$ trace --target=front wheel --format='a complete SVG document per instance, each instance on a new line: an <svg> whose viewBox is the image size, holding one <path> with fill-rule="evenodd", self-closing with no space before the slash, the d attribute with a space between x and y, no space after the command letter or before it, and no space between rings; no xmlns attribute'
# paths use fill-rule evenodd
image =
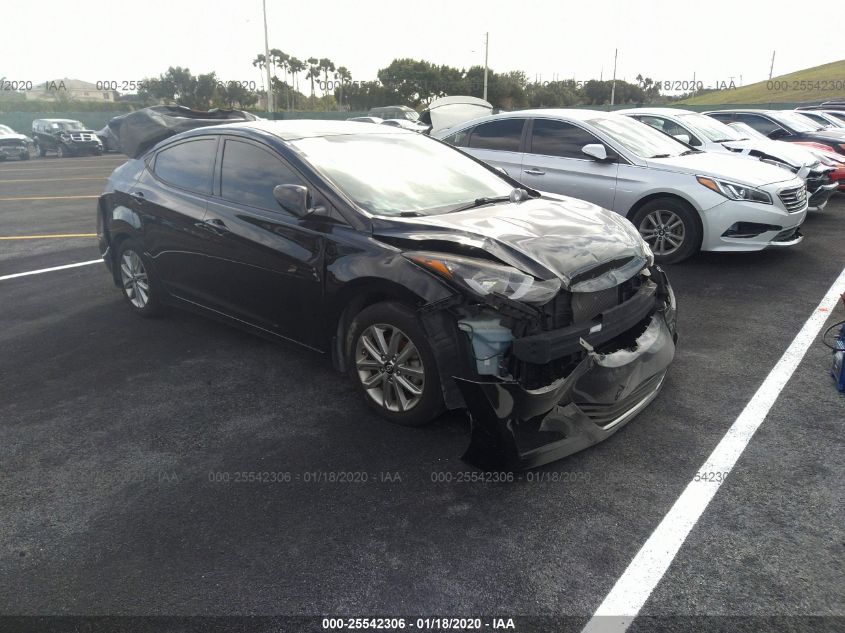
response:
<svg viewBox="0 0 845 633"><path fill-rule="evenodd" d="M350 375L369 406L389 421L406 426L421 426L430 422L442 412L444 407L438 370L426 333L414 312L402 304L394 302L383 302L365 308L354 319L349 329Z"/></svg>
<svg viewBox="0 0 845 633"><path fill-rule="evenodd" d="M46 149L39 144L37 142L35 146L39 157L45 157L47 153Z"/></svg>
<svg viewBox="0 0 845 633"><path fill-rule="evenodd" d="M143 317L157 316L163 312L163 306L160 299L161 292L159 284L150 267L142 253L142 249L133 240L126 240L120 244L117 259L120 282L123 294L133 311Z"/></svg>
<svg viewBox="0 0 845 633"><path fill-rule="evenodd" d="M632 221L653 252L657 263L669 264L679 262L691 256L700 248L702 233L695 210L686 203L672 198L658 198L645 204L632 216Z"/></svg>
<svg viewBox="0 0 845 633"><path fill-rule="evenodd" d="M57 146L57 157L59 158L63 158L67 156L67 152L66 151L61 143L60 142Z"/></svg>

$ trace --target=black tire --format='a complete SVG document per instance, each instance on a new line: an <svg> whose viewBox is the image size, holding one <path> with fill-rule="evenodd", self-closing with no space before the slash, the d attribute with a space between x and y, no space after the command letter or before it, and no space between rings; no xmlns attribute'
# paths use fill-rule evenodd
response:
<svg viewBox="0 0 845 633"><path fill-rule="evenodd" d="M45 157L47 153L46 149L41 146L40 144L36 144L36 148L37 152L40 157Z"/></svg>
<svg viewBox="0 0 845 633"><path fill-rule="evenodd" d="M68 154L64 147L60 142L59 144L58 142L56 151L57 155L57 158L63 158L67 156Z"/></svg>
<svg viewBox="0 0 845 633"><path fill-rule="evenodd" d="M20 159L23 160L29 160L30 158L30 154L28 148L27 151L20 155Z"/></svg>
<svg viewBox="0 0 845 633"><path fill-rule="evenodd" d="M687 259L699 250L702 239L702 232L699 218L696 211L687 203L676 198L666 197L652 200L640 207L632 217L631 221L652 249L657 263L666 264L676 263Z"/></svg>
<svg viewBox="0 0 845 633"><path fill-rule="evenodd" d="M439 374L434 355L425 332L418 318L411 309L398 302L381 302L365 308L355 316L348 330L347 343L350 376L367 404L382 417L394 423L406 426L421 426L430 422L443 412L444 406ZM386 361L373 357L362 340L366 335L371 343L378 340L372 335L379 329L383 332L382 341L388 352L394 336L399 335L396 352L392 357L388 355ZM370 388L364 386L365 377L373 379L378 384ZM421 393L417 396L408 388L409 384ZM379 370L372 367L379 364L383 367ZM380 329L386 325L392 330ZM407 359L402 361L403 351Z"/></svg>
<svg viewBox="0 0 845 633"><path fill-rule="evenodd" d="M161 299L162 292L161 285L142 249L134 240L127 239L120 243L115 262L117 276L123 297L132 310L137 314L145 318L158 316L164 313L165 309ZM135 263L140 264L140 269L135 267Z"/></svg>

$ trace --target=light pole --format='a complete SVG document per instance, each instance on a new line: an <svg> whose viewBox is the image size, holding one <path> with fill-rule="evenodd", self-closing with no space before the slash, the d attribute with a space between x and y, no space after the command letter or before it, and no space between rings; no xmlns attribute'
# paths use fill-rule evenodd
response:
<svg viewBox="0 0 845 633"><path fill-rule="evenodd" d="M613 78L612 83L612 88L610 104L612 106L614 105L615 97L615 89L616 77L617 61L618 49L615 49L614 58Z"/></svg>
<svg viewBox="0 0 845 633"><path fill-rule="evenodd" d="M268 38L268 33L266 7L266 0L262 0L263 11L265 50L265 64L267 92L267 110L268 114L274 111L275 107L272 89L270 66L270 60Z"/></svg>
<svg viewBox="0 0 845 633"><path fill-rule="evenodd" d="M484 65L483 88L483 99L487 102L488 82L488 60L489 38L489 32L485 32L485 60Z"/></svg>

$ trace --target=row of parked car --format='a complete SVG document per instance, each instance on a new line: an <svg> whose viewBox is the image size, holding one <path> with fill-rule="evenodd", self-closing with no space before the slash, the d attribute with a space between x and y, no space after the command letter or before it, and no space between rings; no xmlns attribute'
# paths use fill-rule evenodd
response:
<svg viewBox="0 0 845 633"><path fill-rule="evenodd" d="M673 108L639 108L612 112L570 109L546 109L490 114L437 128L434 115L430 134L500 169L531 188L585 200L628 217L650 245L658 261L669 263L683 260L698 251L748 251L795 245L802 240L800 228L808 211L822 210L836 190L845 190L845 121L833 112L845 116L845 110L811 111L726 110L702 114ZM810 116L828 115L823 124Z"/></svg>
<svg viewBox="0 0 845 633"><path fill-rule="evenodd" d="M837 184L817 153L778 141L754 139L710 117L681 111L641 110L613 114L588 110L535 110L492 115L484 101L452 97L431 106L410 129L425 128L431 138L383 121L220 121L185 131L184 112L128 117L112 130L130 159L113 173L96 209L100 251L113 280L134 312L146 318L176 305L280 341L294 341L329 356L335 368L348 374L365 401L386 420L405 425L423 425L448 409L467 408L472 420L472 439L464 458L485 469L532 467L580 450L612 435L643 410L661 389L678 340L675 296L661 262L679 261L697 250L750 250L795 244L810 203L820 209ZM830 153L845 149L834 134Z"/></svg>

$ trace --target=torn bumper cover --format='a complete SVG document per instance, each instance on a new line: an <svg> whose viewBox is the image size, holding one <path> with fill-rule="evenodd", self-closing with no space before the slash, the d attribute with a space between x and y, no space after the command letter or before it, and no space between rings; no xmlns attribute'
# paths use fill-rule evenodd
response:
<svg viewBox="0 0 845 633"><path fill-rule="evenodd" d="M646 328L631 346L607 353L588 352L568 375L543 388L530 390L515 382L500 380L486 382L455 378L471 417L471 442L462 459L484 470L518 470L536 467L582 450L607 438L631 420L655 398L662 386L667 369L674 356L675 344L674 298L669 299L664 309L654 309L656 302L652 293ZM642 298L654 290L653 286L625 303L626 309L613 316L611 310L602 314L603 332L584 333L576 326L514 341L514 355L534 362L559 357L580 346L579 339L596 346L630 328L631 322L647 302Z"/></svg>

